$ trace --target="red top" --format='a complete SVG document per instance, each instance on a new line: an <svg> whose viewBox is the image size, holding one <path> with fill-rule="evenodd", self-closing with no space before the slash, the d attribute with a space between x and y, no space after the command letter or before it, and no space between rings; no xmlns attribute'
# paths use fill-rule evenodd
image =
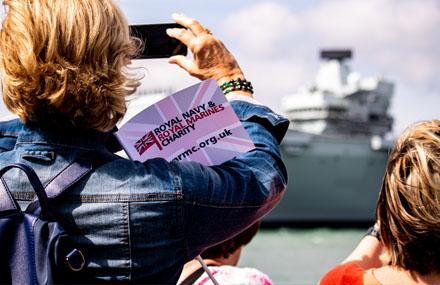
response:
<svg viewBox="0 0 440 285"><path fill-rule="evenodd" d="M352 262L342 264L335 267L325 274L320 281L319 285L364 285L363 278L365 271L360 267L356 264Z"/></svg>

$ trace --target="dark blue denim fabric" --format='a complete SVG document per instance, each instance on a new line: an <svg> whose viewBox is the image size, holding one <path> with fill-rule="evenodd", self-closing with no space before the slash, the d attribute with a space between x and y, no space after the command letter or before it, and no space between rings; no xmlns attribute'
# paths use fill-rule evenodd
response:
<svg viewBox="0 0 440 285"><path fill-rule="evenodd" d="M94 282L102 280L175 284L184 263L199 254L202 250L239 232L270 211L280 200L287 184L287 172L281 159L278 145L288 128L288 121L266 107L242 101L234 101L230 102L257 148L217 166L208 167L192 162L168 162L162 159L152 159L144 163L134 162L111 154L107 146L111 134L95 132L62 131L52 132L21 124L18 120L0 123L0 167L13 162L25 162L34 168L45 185L64 168L78 158L86 159L91 156L113 156L112 160L102 165L53 202L62 225L87 256L86 274L81 281ZM17 172L6 175L7 182L15 197L25 203L33 198L33 193L24 191L26 180Z"/></svg>

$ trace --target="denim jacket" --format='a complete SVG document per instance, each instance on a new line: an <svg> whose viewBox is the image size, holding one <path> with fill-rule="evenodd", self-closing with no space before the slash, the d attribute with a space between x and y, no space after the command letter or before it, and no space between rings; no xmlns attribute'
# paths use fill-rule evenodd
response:
<svg viewBox="0 0 440 285"><path fill-rule="evenodd" d="M26 126L17 120L0 123L0 167L13 162L23 162L33 166L44 185L69 164L79 158L87 158L91 155L106 156L111 155L112 159L95 169L60 196L52 201L57 215L63 226L86 256L87 262L81 281L94 283L100 280L118 282L176 283L184 263L194 258L203 250L236 234L270 211L280 200L287 184L287 173L281 158L278 146L288 128L288 121L266 107L243 101L231 101L232 106L256 146L254 150L240 155L220 165L208 167L194 162L168 162L162 159L152 159L143 163L131 161L114 155L109 146L112 137L111 133L87 132L83 131L53 132L42 130L34 126ZM8 172L5 179L14 196L23 203L32 200L34 196L27 187L24 175Z"/></svg>

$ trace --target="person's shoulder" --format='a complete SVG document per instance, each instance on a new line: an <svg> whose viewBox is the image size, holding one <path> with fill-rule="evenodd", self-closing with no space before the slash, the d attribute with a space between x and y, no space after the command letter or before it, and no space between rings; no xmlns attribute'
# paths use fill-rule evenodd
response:
<svg viewBox="0 0 440 285"><path fill-rule="evenodd" d="M269 285L273 284L272 280L264 273L257 269L253 268L241 268L242 271L244 275L248 277L251 282L248 284L260 284Z"/></svg>
<svg viewBox="0 0 440 285"><path fill-rule="evenodd" d="M363 278L365 271L360 266L353 262L349 262L342 264L338 265L326 273L320 280L319 285L363 285Z"/></svg>
<svg viewBox="0 0 440 285"><path fill-rule="evenodd" d="M273 283L269 277L265 274L257 269L253 268L242 268L233 266L229 266L225 265L226 266L212 267L211 266L214 276L220 284L229 284L258 285L272 285Z"/></svg>
<svg viewBox="0 0 440 285"><path fill-rule="evenodd" d="M13 119L15 120L4 121L0 121L0 152L3 152L13 150L16 144L16 141L19 134L23 126L23 124L17 119Z"/></svg>
<svg viewBox="0 0 440 285"><path fill-rule="evenodd" d="M17 136L19 131L22 129L23 125L21 121L17 119L11 119L13 120L1 121L0 122L0 134L3 135L11 135Z"/></svg>

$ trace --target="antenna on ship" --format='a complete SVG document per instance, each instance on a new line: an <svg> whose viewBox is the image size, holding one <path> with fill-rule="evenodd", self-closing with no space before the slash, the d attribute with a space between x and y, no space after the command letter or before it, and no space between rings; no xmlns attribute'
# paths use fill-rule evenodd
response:
<svg viewBox="0 0 440 285"><path fill-rule="evenodd" d="M316 88L325 91L329 92L338 96L344 96L343 90L347 84L347 79L350 72L350 66L346 63L346 59L351 59L352 55L352 51L349 49L324 49L320 51L320 56L323 61L318 72L316 80Z"/></svg>
<svg viewBox="0 0 440 285"><path fill-rule="evenodd" d="M322 59L329 60L333 60L342 61L346 59L351 59L352 57L352 51L348 49L329 49L327 50L321 50L320 53L320 58Z"/></svg>

